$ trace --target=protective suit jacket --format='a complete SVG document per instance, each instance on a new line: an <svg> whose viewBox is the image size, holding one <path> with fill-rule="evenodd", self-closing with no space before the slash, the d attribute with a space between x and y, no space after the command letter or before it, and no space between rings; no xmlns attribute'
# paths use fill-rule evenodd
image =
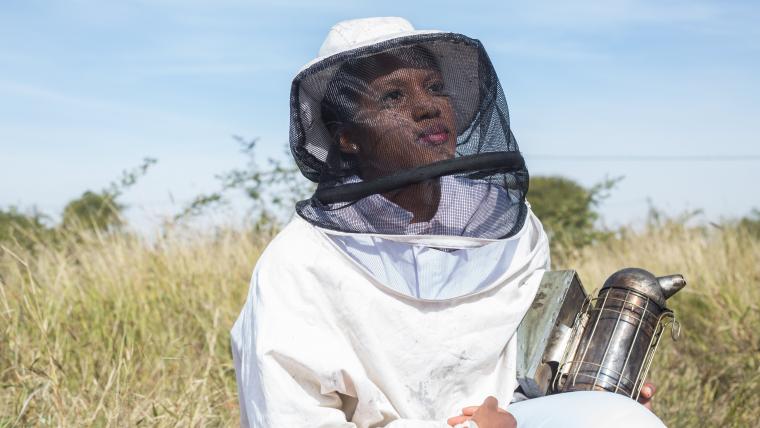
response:
<svg viewBox="0 0 760 428"><path fill-rule="evenodd" d="M429 300L410 297L380 282L340 249L328 234L341 233L318 228L296 216L269 245L254 268L248 299L232 331L232 348L238 384L242 425L254 427L448 427L445 420L460 413L462 406L478 404L488 395L496 396L500 403L509 403L516 387L515 359L517 327L533 299L542 276L549 263L548 241L538 219L530 212L521 230L509 239L521 241L511 262L493 283L470 294L443 300ZM488 244L494 240L430 235L426 236L387 236L414 245L464 248ZM472 263L489 263L486 259Z"/></svg>

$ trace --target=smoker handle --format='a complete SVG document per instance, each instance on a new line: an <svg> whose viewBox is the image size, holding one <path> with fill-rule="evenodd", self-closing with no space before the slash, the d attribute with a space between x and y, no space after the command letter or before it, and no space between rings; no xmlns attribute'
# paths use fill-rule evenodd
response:
<svg viewBox="0 0 760 428"><path fill-rule="evenodd" d="M479 172L469 178L478 178L491 174L501 172L513 172L524 168L525 164L523 157L519 152L490 152L448 159L410 170L402 171L398 173L366 182L352 183L329 188L317 189L314 196L323 204L329 204L343 202L351 202L368 196L393 190L442 176L467 172Z"/></svg>

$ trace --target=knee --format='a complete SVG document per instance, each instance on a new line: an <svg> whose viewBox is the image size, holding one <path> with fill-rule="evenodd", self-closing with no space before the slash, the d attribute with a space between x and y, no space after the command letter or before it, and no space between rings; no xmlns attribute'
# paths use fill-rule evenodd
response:
<svg viewBox="0 0 760 428"><path fill-rule="evenodd" d="M522 428L529 428L533 426L580 428L606 427L625 428L631 427L656 428L664 427L662 421L651 412L635 401L627 397L609 392L593 391L582 391L548 396L516 403L508 408L518 421L518 426Z"/></svg>

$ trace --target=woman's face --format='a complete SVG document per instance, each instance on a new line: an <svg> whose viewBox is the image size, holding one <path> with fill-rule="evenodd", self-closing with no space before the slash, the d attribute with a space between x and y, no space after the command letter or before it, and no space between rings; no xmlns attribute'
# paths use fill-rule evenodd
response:
<svg viewBox="0 0 760 428"><path fill-rule="evenodd" d="M440 73L435 69L399 66L390 61L385 69L380 71L368 82L367 89L359 98L359 108L353 124L341 138L341 151L358 155L362 176L366 180L380 177L402 170L414 168L454 157L457 137L454 113Z"/></svg>

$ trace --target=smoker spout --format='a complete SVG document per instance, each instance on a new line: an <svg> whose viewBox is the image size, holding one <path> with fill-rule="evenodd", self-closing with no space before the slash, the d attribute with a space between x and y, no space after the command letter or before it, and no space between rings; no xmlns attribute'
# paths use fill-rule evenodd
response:
<svg viewBox="0 0 760 428"><path fill-rule="evenodd" d="M667 299L686 286L686 282L683 276L679 274L669 275L656 278L662 290L665 299Z"/></svg>

